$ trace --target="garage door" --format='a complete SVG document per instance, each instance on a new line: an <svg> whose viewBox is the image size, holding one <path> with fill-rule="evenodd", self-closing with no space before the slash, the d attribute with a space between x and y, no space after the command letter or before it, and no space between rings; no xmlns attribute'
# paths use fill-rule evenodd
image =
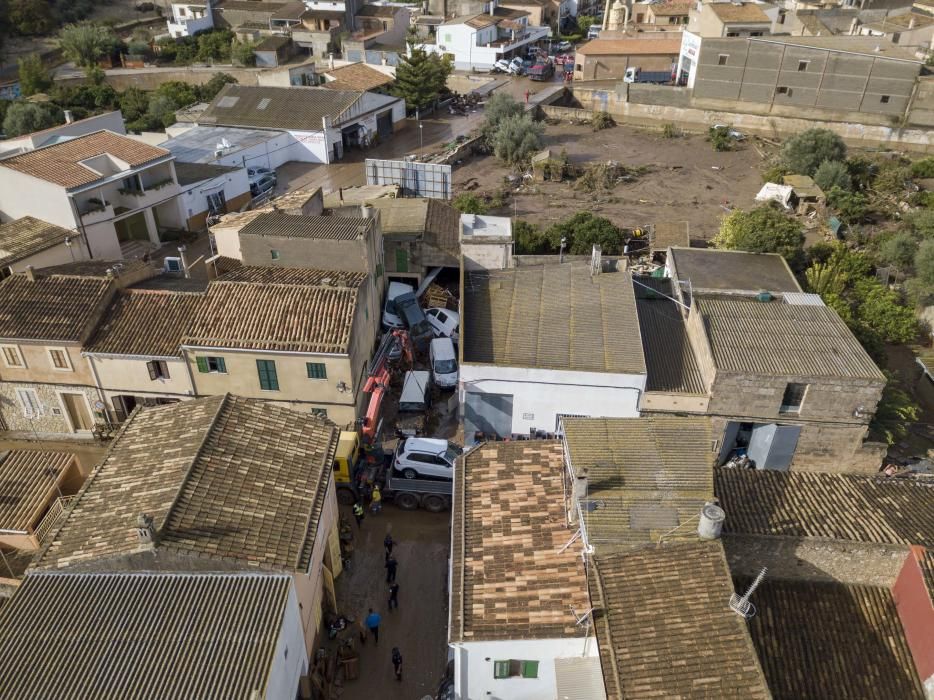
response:
<svg viewBox="0 0 934 700"><path fill-rule="evenodd" d="M392 135L393 131L392 114L391 110L390 110L377 115L377 131L380 138L383 139Z"/></svg>
<svg viewBox="0 0 934 700"><path fill-rule="evenodd" d="M512 433L512 417L513 395L467 392L465 400L464 424L465 430L465 438L469 441L473 440L475 434L480 433L487 436L495 435L500 438L510 437Z"/></svg>

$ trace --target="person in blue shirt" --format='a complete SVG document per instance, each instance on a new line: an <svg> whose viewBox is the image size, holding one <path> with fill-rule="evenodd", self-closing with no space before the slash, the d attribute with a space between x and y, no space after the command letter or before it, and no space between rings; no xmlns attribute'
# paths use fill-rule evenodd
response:
<svg viewBox="0 0 934 700"><path fill-rule="evenodd" d="M365 621L365 624L367 628L372 634L374 638L374 643L378 644L379 627L382 617L371 608L369 608L369 613Z"/></svg>

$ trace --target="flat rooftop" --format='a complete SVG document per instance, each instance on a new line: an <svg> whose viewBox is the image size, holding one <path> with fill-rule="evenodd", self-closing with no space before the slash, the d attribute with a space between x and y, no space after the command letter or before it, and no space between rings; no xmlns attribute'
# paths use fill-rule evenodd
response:
<svg viewBox="0 0 934 700"><path fill-rule="evenodd" d="M272 140L285 135L284 131L261 130L231 127L195 126L181 134L162 143L160 147L169 151L175 156L178 163L214 163L218 159L214 152L222 149L225 156Z"/></svg>
<svg viewBox="0 0 934 700"><path fill-rule="evenodd" d="M463 237L477 237L481 236L498 237L511 237L512 233L512 227L511 220L507 217L490 216L470 214L462 214L460 217L461 228Z"/></svg>
<svg viewBox="0 0 934 700"><path fill-rule="evenodd" d="M684 283L690 282L690 290L733 291L757 292L765 290L775 293L803 291L785 261L780 255L709 249L671 247L668 257L668 263L674 277Z"/></svg>

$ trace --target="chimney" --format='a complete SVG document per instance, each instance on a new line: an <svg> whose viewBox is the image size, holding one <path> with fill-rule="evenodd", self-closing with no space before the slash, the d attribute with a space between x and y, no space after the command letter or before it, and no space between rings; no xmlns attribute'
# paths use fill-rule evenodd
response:
<svg viewBox="0 0 934 700"><path fill-rule="evenodd" d="M35 271L33 265L26 265L24 271L27 279L32 282L36 281Z"/></svg>
<svg viewBox="0 0 934 700"><path fill-rule="evenodd" d="M151 545L155 543L155 534L153 518L147 514L141 513L137 519L137 533L139 544L144 545Z"/></svg>
<svg viewBox="0 0 934 700"><path fill-rule="evenodd" d="M69 110L64 110L64 114L65 122L66 124L70 124L74 122L73 113Z"/></svg>
<svg viewBox="0 0 934 700"><path fill-rule="evenodd" d="M912 14L912 16L909 22L908 29L910 30L914 28L916 19Z"/></svg>
<svg viewBox="0 0 934 700"><path fill-rule="evenodd" d="M178 248L179 255L183 272L186 279L190 279L191 277L186 256L186 252L187 248L185 245L179 245Z"/></svg>
<svg viewBox="0 0 934 700"><path fill-rule="evenodd" d="M333 70L335 66L334 61L334 56L333 52L328 54L329 58L329 70Z"/></svg>

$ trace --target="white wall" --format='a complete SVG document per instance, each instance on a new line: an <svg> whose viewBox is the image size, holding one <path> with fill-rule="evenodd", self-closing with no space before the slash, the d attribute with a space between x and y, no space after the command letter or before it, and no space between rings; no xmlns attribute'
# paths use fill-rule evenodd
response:
<svg viewBox="0 0 934 700"><path fill-rule="evenodd" d="M90 226L86 226L84 230L94 258L102 260L119 260L123 258L113 221L108 220Z"/></svg>
<svg viewBox="0 0 934 700"><path fill-rule="evenodd" d="M77 222L65 191L62 187L8 168L0 167L0 221L6 222L26 216L32 216L63 227L74 230Z"/></svg>
<svg viewBox="0 0 934 700"><path fill-rule="evenodd" d="M174 398L191 397L194 393L186 363L181 358L165 360L170 375L169 379L150 379L146 358L137 358L126 356L87 355L97 375L98 381L109 400L112 396L129 394L141 396L168 397Z"/></svg>
<svg viewBox="0 0 934 700"><path fill-rule="evenodd" d="M226 201L230 202L237 197L249 191L249 182L246 168L240 168L239 170L223 174L209 181L196 183L183 191L179 197L179 207L182 218L186 221L193 216L208 211L207 195L223 190Z"/></svg>
<svg viewBox="0 0 934 700"><path fill-rule="evenodd" d="M55 266L88 259L88 253L83 240L80 236L72 239L72 244L71 248L62 243L32 255L9 266L11 272L22 272L27 266L31 266L37 269L44 267Z"/></svg>
<svg viewBox="0 0 934 700"><path fill-rule="evenodd" d="M593 637L562 639L520 640L460 643L451 645L455 648L455 697L459 700L553 700L556 696L554 659L599 655L597 644ZM494 661L511 659L539 661L538 678L533 679L520 678L494 679Z"/></svg>
<svg viewBox="0 0 934 700"><path fill-rule="evenodd" d="M327 133L327 141L323 131L290 131L290 135L295 140L294 155L290 160L297 160L302 162L321 163L328 163L328 154L333 152L333 144L342 142L341 132L340 128L330 128Z"/></svg>
<svg viewBox="0 0 934 700"><path fill-rule="evenodd" d="M556 418L560 413L596 417L639 417L639 399L645 387L645 375L563 371L471 364L464 363L460 368L459 398L462 410L467 392L503 394L513 395L513 410L512 433L528 433L531 428L553 433L556 428Z"/></svg>
<svg viewBox="0 0 934 700"><path fill-rule="evenodd" d="M307 662L308 656L301 627L298 603L294 587L290 586L288 599L284 612L278 640L264 698L271 700L293 700L297 696L300 677L307 674Z"/></svg>

